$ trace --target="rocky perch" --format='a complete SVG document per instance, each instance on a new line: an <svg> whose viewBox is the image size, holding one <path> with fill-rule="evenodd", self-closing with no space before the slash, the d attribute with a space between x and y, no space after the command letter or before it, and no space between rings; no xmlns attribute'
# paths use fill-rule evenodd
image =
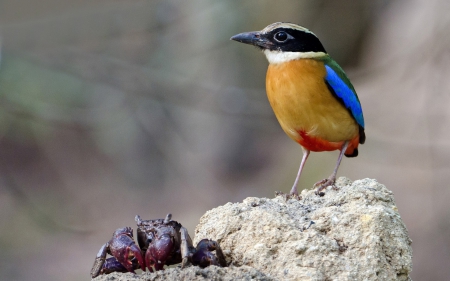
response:
<svg viewBox="0 0 450 281"><path fill-rule="evenodd" d="M281 195L273 199L249 197L241 203L228 203L207 212L201 219L195 231L194 245L205 237L219 242L230 264L229 268L210 267L203 269L191 266L185 269L173 268L154 273L144 273L140 275L115 273L98 277L94 280L328 280L410 280L409 275L412 269L412 253L411 242L394 201L393 193L383 185L372 179L357 180L352 183L349 179L341 177L337 181L338 190L328 188L323 197L318 196L311 190L303 190L300 200L291 199L287 201Z"/></svg>

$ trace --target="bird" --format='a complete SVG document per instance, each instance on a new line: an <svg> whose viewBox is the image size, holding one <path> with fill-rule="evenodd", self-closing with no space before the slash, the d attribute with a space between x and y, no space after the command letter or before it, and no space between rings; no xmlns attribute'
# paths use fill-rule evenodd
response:
<svg viewBox="0 0 450 281"><path fill-rule="evenodd" d="M246 32L232 36L231 40L255 46L264 53L269 63L266 75L266 89L268 100L281 127L287 135L302 147L303 154L301 162L296 178L288 196L298 197L298 184L303 169L310 152L316 152L340 150L336 165L331 175L327 178L317 182L314 186L316 194L323 196L325 187L331 186L335 188L336 175L343 156L355 158L358 154L358 145L365 142L365 128L362 107L356 92L348 77L336 61L331 58L316 35L308 29L293 23L285 22L277 22L269 25L260 31Z"/></svg>

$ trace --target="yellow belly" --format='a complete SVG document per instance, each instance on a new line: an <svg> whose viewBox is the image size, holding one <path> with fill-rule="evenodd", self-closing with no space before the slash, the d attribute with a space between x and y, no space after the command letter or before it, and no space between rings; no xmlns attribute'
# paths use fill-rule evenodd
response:
<svg viewBox="0 0 450 281"><path fill-rule="evenodd" d="M303 131L307 135L331 142L339 142L353 139L359 134L358 125L347 110L329 91L324 81L326 75L326 71L323 62L312 59L300 59L278 64L270 64L267 72L266 83L266 89L269 101L282 128L290 138L298 142L302 139L299 132Z"/></svg>

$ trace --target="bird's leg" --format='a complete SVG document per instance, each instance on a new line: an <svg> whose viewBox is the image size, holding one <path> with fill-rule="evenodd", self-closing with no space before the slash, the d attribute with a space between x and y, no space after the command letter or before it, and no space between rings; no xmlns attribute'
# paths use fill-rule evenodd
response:
<svg viewBox="0 0 450 281"><path fill-rule="evenodd" d="M336 175L341 162L343 156L348 147L350 141L346 141L343 146L341 150L335 167L333 172L328 179L324 179L314 184L314 187L319 186L315 192L317 195L321 195L321 191L328 186L334 186L334 184L336 180Z"/></svg>
<svg viewBox="0 0 450 281"><path fill-rule="evenodd" d="M290 196L294 196L298 197L298 192L297 188L300 177L302 171L306 161L310 153L311 152L307 149L302 147L303 153L303 155L301 163L298 171L297 176L294 183L292 188L290 192Z"/></svg>

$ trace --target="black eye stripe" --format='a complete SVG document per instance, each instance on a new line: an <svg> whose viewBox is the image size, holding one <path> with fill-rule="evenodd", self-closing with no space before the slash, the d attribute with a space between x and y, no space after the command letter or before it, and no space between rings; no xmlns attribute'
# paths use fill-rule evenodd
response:
<svg viewBox="0 0 450 281"><path fill-rule="evenodd" d="M283 51L290 52L321 52L326 53L325 49L317 37L313 33L302 30L299 30L287 28L277 28L261 35L271 44L267 44L264 48L271 50ZM288 37L284 39L283 33Z"/></svg>

